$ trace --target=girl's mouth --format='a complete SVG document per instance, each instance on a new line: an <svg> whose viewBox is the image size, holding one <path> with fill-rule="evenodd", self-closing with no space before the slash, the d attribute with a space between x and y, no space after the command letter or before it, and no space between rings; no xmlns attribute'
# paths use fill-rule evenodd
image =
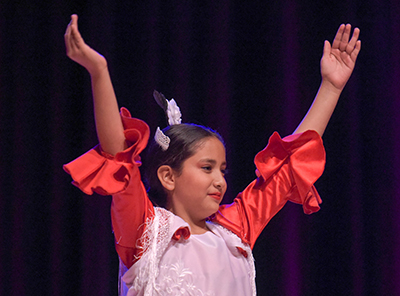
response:
<svg viewBox="0 0 400 296"><path fill-rule="evenodd" d="M214 199L218 200L218 202L221 198L221 193L217 192L215 193L209 194L209 196L210 196Z"/></svg>

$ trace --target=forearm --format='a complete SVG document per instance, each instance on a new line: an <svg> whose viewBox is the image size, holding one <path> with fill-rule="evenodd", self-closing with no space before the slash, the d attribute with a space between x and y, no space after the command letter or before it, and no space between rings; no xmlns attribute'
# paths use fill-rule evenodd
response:
<svg viewBox="0 0 400 296"><path fill-rule="evenodd" d="M358 38L361 31L357 28L354 29L353 35L350 40L351 27L350 23L346 25L342 24L339 28L332 44L325 40L323 55L321 61L321 69L322 83L315 99L307 114L294 133L300 133L309 130L315 130L322 136L334 110L341 93L352 73L355 65L356 60L361 48L361 42Z"/></svg>
<svg viewBox="0 0 400 296"><path fill-rule="evenodd" d="M321 84L317 94L311 106L306 115L300 124L293 133L301 133L307 130L313 130L317 132L321 136L322 136L330 119L337 104L340 95L342 90L335 88L330 82L323 80Z"/></svg>
<svg viewBox="0 0 400 296"><path fill-rule="evenodd" d="M102 150L113 155L125 149L126 145L124 133L124 130L120 116L117 100L115 95L111 80L107 66L101 70L91 74L94 109L97 134Z"/></svg>
<svg viewBox="0 0 400 296"><path fill-rule="evenodd" d="M120 151L124 150L125 146L124 130L119 113L119 109L109 73L106 59L101 55L85 43L78 29L78 15L71 15L71 21L67 27L64 37L67 55L71 59L84 67L91 75L95 117L96 123L96 128L99 141L103 151L113 155Z"/></svg>

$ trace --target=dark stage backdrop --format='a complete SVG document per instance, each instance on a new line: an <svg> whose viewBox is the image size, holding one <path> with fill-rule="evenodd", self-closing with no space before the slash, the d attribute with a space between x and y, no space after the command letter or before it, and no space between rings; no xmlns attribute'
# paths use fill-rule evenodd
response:
<svg viewBox="0 0 400 296"><path fill-rule="evenodd" d="M87 43L107 57L119 104L128 107L134 115L148 122L153 132L157 126L165 127L163 114L152 98L152 90L156 89L177 100L182 110L184 120L211 126L226 138L229 167L227 203L254 178L253 156L265 146L271 133L276 130L282 135L290 134L305 114L320 84L319 62L324 40L333 38L339 25L348 22L361 28L362 50L355 69L323 138L327 152L326 170L316 185L323 199L322 210L310 216L303 214L301 206L289 204L274 218L261 235L254 249L257 271L258 295L400 295L400 156L400 16L399 0L339 1L282 0L278 1L110 1L22 1L1 0L0 8L0 295L116 295L118 260L114 248L109 212L111 197L87 196L70 184L70 178L61 167L97 144L92 109L90 79L85 70L65 56L63 35L71 13L80 15L79 27Z"/></svg>

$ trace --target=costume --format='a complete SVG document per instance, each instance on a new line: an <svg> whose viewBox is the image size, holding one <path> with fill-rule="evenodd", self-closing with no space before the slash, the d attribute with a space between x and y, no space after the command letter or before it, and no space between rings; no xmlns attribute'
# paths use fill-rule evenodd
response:
<svg viewBox="0 0 400 296"><path fill-rule="evenodd" d="M325 160L325 153L321 139L316 132L310 131L281 139L277 132L272 135L266 148L257 154L255 158L257 178L229 205L222 205L217 213L210 217L207 224L210 231L202 235L191 235L189 226L185 221L166 210L154 207L148 198L139 173L140 153L147 144L150 132L147 124L140 120L132 118L128 110L122 107L121 116L129 148L113 157L104 153L98 146L67 165L63 167L72 177L75 185L88 194L95 192L105 195L112 194L113 198L111 213L117 251L121 262L121 294L138 295L255 295L255 277L254 264L251 250L257 238L267 223L284 205L288 200L303 205L304 212L309 214L318 210L321 200L313 184L323 172ZM124 290L125 285L130 290Z"/></svg>

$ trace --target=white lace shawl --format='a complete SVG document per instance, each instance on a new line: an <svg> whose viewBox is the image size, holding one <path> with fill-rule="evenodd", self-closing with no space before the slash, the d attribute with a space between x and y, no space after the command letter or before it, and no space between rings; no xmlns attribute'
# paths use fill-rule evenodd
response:
<svg viewBox="0 0 400 296"><path fill-rule="evenodd" d="M134 296L143 295L149 296L158 295L163 295L159 285L157 285L156 280L160 272L160 261L170 242L173 235L178 228L188 225L184 222L177 225L174 214L162 208L155 207L155 215L145 223L145 230L137 245L141 250L141 258L129 270L120 262L120 295ZM255 267L251 249L249 245L242 243L241 239L230 231L220 225L213 223L207 223L210 230L218 233L223 237L230 251L235 255L239 252L237 247L242 248L248 254L247 258L249 274L248 275L251 282L252 294L256 296L255 277Z"/></svg>

